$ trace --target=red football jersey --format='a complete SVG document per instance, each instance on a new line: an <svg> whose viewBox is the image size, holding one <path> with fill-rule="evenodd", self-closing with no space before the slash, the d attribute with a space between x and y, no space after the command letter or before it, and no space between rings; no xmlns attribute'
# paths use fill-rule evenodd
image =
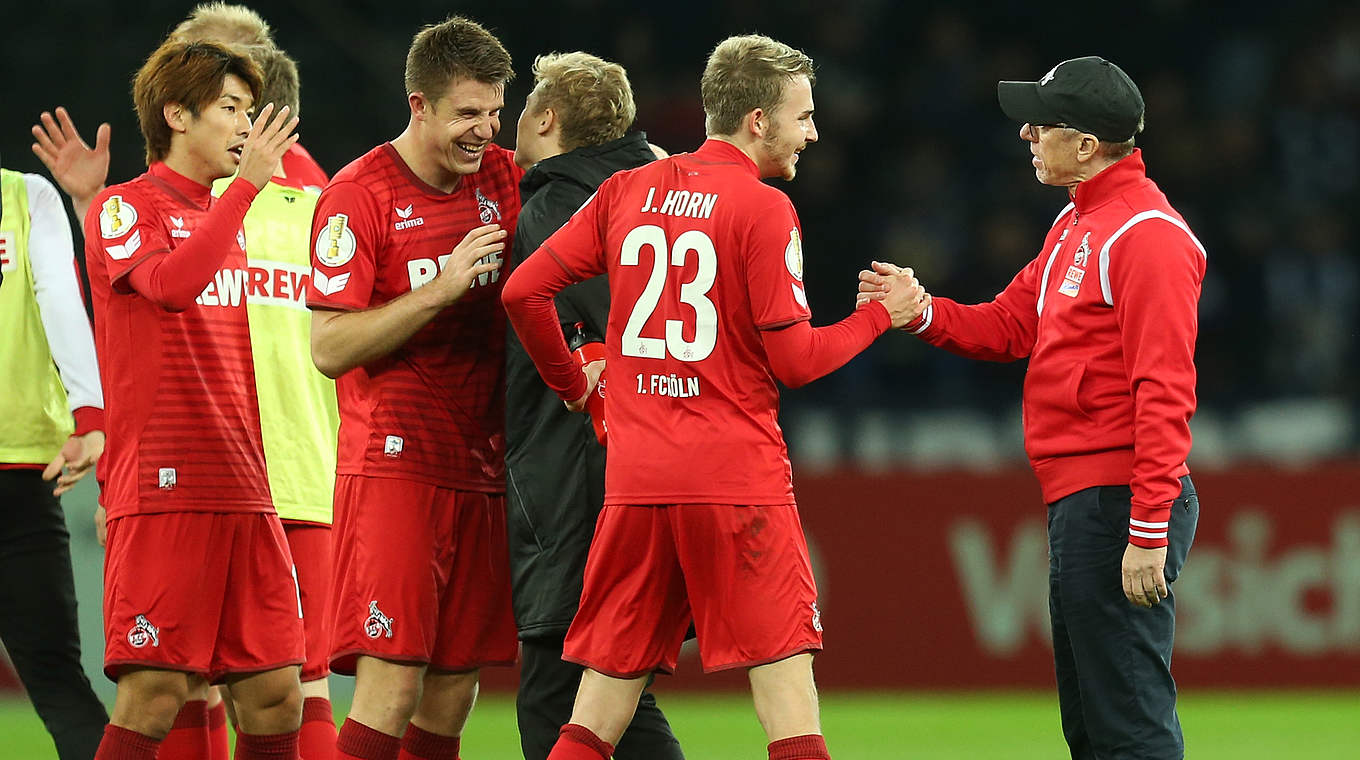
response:
<svg viewBox="0 0 1360 760"><path fill-rule="evenodd" d="M285 153L281 161L286 180L281 184L302 189L314 188L318 192L325 187L328 182L328 178L325 172L307 151L299 143L295 143Z"/></svg>
<svg viewBox="0 0 1360 760"><path fill-rule="evenodd" d="M273 512L265 467L245 300L249 271L239 225L220 269L189 308L175 314L132 290L126 278L133 268L173 250L191 238L215 205L209 189L157 163L137 179L105 189L92 203L84 225L86 257L95 313L95 333L106 405L107 446L100 463L105 480L101 499L110 519L128 514L176 511Z"/></svg>
<svg viewBox="0 0 1360 760"><path fill-rule="evenodd" d="M443 487L504 492L504 343L506 320L499 296L505 272L499 270L481 276L460 300L444 310L393 353L346 373L336 381L340 413L338 473L407 478ZM313 275L307 303L314 308L356 310L377 307L433 280L454 248L472 228L493 222L513 233L520 208L518 182L522 174L514 164L512 152L493 144L487 147L479 172L465 176L456 191L447 194L420 181L389 142L376 148L341 170L321 194L313 219Z"/></svg>
<svg viewBox="0 0 1360 760"><path fill-rule="evenodd" d="M792 504L791 466L778 421L778 391L759 332L811 319L802 284L801 230L792 204L782 192L761 182L753 161L731 144L710 139L695 153L676 156L612 176L580 211L543 245L570 274L583 279L607 271L612 295L607 337L609 455L606 473L606 504L712 503L746 505Z"/></svg>

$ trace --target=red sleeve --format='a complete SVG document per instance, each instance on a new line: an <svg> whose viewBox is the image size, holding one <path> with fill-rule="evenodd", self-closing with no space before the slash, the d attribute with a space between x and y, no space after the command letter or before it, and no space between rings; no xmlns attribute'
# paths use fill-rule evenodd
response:
<svg viewBox="0 0 1360 760"><path fill-rule="evenodd" d="M803 284L803 257L800 226L791 202L782 197L782 203L752 215L753 223L741 248L746 254L746 272L748 295L754 322L759 329L779 328L800 321L807 321L811 317Z"/></svg>
<svg viewBox="0 0 1360 760"><path fill-rule="evenodd" d="M87 262L92 272L103 272L115 292L130 293L126 278L131 270L152 256L169 252L171 245L167 232L156 218L152 204L132 185L122 185L109 188L99 194L92 202L84 220Z"/></svg>
<svg viewBox="0 0 1360 760"><path fill-rule="evenodd" d="M246 212L258 191L250 182L238 177L216 202L192 237L174 249L159 255L148 256L140 266L134 263L128 275L128 282L134 291L170 311L183 311L191 306L220 268L231 248L233 238L240 229Z"/></svg>
<svg viewBox="0 0 1360 760"><path fill-rule="evenodd" d="M1130 543L1147 548L1167 546L1166 532L1172 503L1182 491L1177 475L1185 463L1191 446L1189 421L1196 407L1194 353L1197 335L1197 305L1207 260L1197 241L1175 223L1156 218L1135 225L1110 248L1106 273L1121 336L1124 359L1134 403L1134 457L1130 533Z"/></svg>
<svg viewBox="0 0 1360 760"><path fill-rule="evenodd" d="M567 272L546 247L540 248L516 268L503 287L501 297L512 326L546 384L565 400L572 401L580 398L589 390L579 365L569 353L559 321L554 296L567 286L581 280Z"/></svg>
<svg viewBox="0 0 1360 760"><path fill-rule="evenodd" d="M73 434L78 436L87 434L91 432L104 430L104 410L97 407L77 407L73 412L75 427Z"/></svg>
<svg viewBox="0 0 1360 760"><path fill-rule="evenodd" d="M891 319L886 309L880 302L872 301L846 318L832 325L814 329L805 319L783 328L762 331L761 336L771 368L777 378L787 387L796 388L826 375L842 366L891 327Z"/></svg>
<svg viewBox="0 0 1360 760"><path fill-rule="evenodd" d="M991 301L983 304L967 305L942 297L933 297L931 304L921 316L903 328L931 344L969 358L996 361L1013 361L1029 356L1036 342L1038 321L1038 287L1046 262L1041 256L1033 261L1016 275L1008 286Z"/></svg>
<svg viewBox="0 0 1360 760"><path fill-rule="evenodd" d="M312 255L313 273L307 301L309 307L352 311L370 307L376 275L376 251L384 244L385 239L377 221L379 217L376 201L370 192L355 182L347 181L328 185L319 197L312 221Z"/></svg>
<svg viewBox="0 0 1360 760"><path fill-rule="evenodd" d="M546 384L565 400L570 401L581 398L588 389L579 365L568 352L553 296L567 286L605 272L605 262L603 233L607 203L602 197L607 196L613 184L607 179L599 191L539 248L515 269L503 288L502 300L513 327Z"/></svg>

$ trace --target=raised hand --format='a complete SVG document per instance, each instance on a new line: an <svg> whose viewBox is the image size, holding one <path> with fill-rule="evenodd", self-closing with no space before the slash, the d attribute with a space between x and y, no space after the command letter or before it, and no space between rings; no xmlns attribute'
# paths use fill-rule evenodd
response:
<svg viewBox="0 0 1360 760"><path fill-rule="evenodd" d="M52 112L42 112L39 123L32 126L31 131L36 141L31 146L34 153L43 163L61 188L71 198L79 216L83 217L85 209L103 187L107 178L110 161L109 149L111 130L109 123L103 123L97 128L95 145L92 149L79 134L67 110L59 106Z"/></svg>
<svg viewBox="0 0 1360 760"><path fill-rule="evenodd" d="M494 223L471 229L451 253L442 271L430 285L437 287L443 303L454 303L467 292L478 277L491 273L501 266L507 231Z"/></svg>
<svg viewBox="0 0 1360 760"><path fill-rule="evenodd" d="M93 431L80 436L70 436L58 454L45 468L42 477L45 481L58 480L53 494L59 496L70 489L89 472L93 471L105 447L105 434L101 431Z"/></svg>
<svg viewBox="0 0 1360 760"><path fill-rule="evenodd" d="M275 107L270 102L261 109L244 142L237 175L250 182L258 189L262 189L273 175L283 155L300 138L294 132L299 122L297 117L289 118L289 106L284 106L270 119Z"/></svg>

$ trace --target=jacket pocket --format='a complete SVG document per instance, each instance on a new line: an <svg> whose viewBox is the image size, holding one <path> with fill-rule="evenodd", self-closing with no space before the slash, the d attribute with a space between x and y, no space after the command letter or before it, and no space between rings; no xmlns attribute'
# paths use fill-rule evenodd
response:
<svg viewBox="0 0 1360 760"><path fill-rule="evenodd" d="M1088 420L1094 420L1087 404L1083 402L1082 391L1082 386L1087 374L1087 367L1085 363L1079 363L1070 369L1065 380L1064 395L1068 407L1077 415Z"/></svg>

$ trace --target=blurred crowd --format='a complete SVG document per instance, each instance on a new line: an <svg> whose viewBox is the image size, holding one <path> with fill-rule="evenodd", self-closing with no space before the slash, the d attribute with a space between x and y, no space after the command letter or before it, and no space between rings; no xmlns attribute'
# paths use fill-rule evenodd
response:
<svg viewBox="0 0 1360 760"><path fill-rule="evenodd" d="M505 2L478 7L414 0L405 3L292 1L268 6L276 38L302 65L302 134L314 156L332 173L375 142L397 135L406 119L400 84L404 50L419 25L460 11L494 28L516 60L500 141L511 146L534 55L552 50L584 49L625 64L639 98L638 126L669 151L691 150L703 139L697 80L710 47L726 34L760 30L804 49L818 62L817 113L821 142L803 154L797 182L785 185L804 222L810 297L818 324L839 319L852 308L855 272L873 258L913 266L930 292L967 301L988 300L1035 254L1049 223L1066 202L1061 191L1035 182L1026 145L995 103L997 79L1036 79L1061 59L1096 53L1117 62L1141 85L1147 104L1147 129L1139 139L1149 171L1209 250L1198 347L1201 407L1232 414L1270 400L1328 398L1353 417L1360 374L1360 214L1360 6L1352 2L1208 3L1174 0L1096 7L1035 2L928 3L881 0L647 3L588 0ZM140 173L141 143L128 107L130 74L188 3L144 0L134 14L116 4L92 7L76 18L57 4L30 8L7 37L3 60L7 115L0 156L7 168L41 171L28 150L27 128L40 110L64 103L87 131L102 119L114 123L114 181ZM982 409L1002 415L1017 407L1024 366L969 363L892 334L836 375L787 395L787 408L850 410L874 405Z"/></svg>

